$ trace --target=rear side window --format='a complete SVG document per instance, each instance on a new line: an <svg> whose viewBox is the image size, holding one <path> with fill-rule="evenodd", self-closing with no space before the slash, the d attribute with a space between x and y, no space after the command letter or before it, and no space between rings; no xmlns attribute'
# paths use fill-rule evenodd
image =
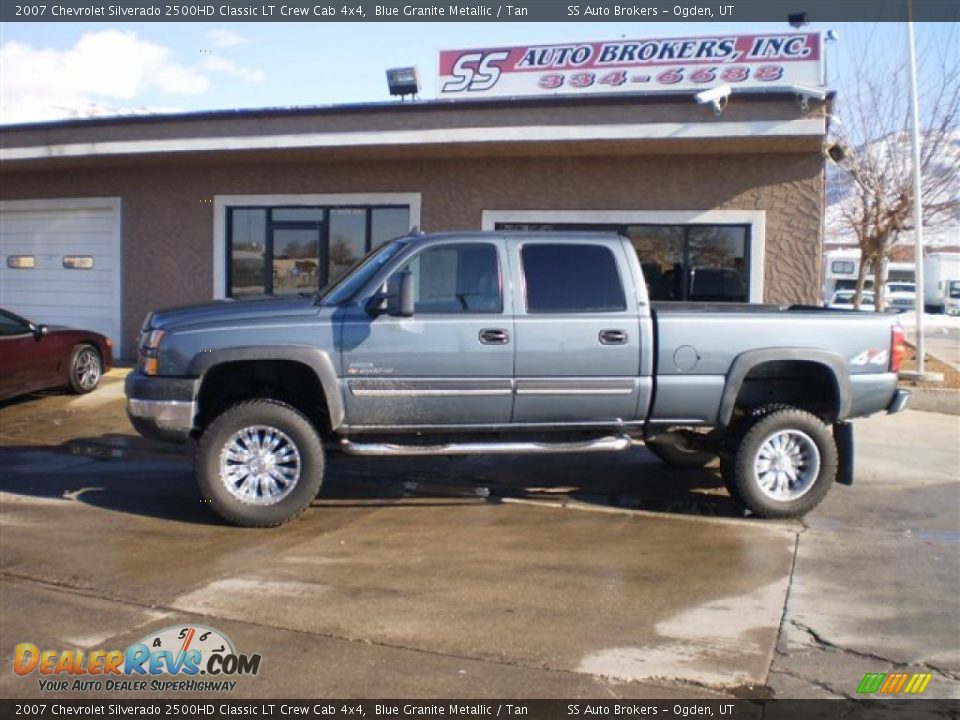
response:
<svg viewBox="0 0 960 720"><path fill-rule="evenodd" d="M580 313L625 311L626 307L625 294L614 256L607 246L589 244L525 244L521 249L521 258L525 280L527 313Z"/></svg>

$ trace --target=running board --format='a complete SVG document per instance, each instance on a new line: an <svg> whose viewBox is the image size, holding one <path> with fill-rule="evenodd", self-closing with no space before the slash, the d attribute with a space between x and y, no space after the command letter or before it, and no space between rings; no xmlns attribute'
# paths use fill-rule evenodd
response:
<svg viewBox="0 0 960 720"><path fill-rule="evenodd" d="M612 452L626 450L631 446L631 439L625 435L604 437L582 442L561 442L553 443L528 441L520 442L492 442L452 443L440 445L410 445L383 443L355 443L347 439L341 440L341 448L346 454L365 456L413 456L436 455L457 455L548 454L571 453Z"/></svg>

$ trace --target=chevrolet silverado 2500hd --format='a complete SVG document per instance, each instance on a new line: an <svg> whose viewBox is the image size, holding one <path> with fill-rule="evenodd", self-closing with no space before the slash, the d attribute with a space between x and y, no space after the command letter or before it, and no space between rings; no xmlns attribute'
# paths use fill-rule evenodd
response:
<svg viewBox="0 0 960 720"><path fill-rule="evenodd" d="M127 379L128 415L141 434L176 441L197 438L196 473L203 497L228 521L247 526L275 526L301 514L321 488L325 445L353 455L491 454L623 451L642 442L663 461L675 465L704 465L719 456L721 475L731 495L761 517L796 517L817 506L834 482L853 482L852 418L903 409L908 395L895 384L904 351L902 332L890 315L756 305L650 303L638 257L627 238L604 234L494 232L418 235L399 238L372 252L345 277L318 295L220 302L154 312L144 321L137 368Z"/></svg>

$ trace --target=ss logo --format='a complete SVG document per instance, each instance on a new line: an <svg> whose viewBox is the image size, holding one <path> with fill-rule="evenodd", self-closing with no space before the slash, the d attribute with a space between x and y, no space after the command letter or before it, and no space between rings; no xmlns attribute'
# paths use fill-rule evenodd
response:
<svg viewBox="0 0 960 720"><path fill-rule="evenodd" d="M447 82L442 88L442 92L451 92L483 90L489 89L495 85L501 75L501 68L493 63L505 60L509 57L509 51L496 51L485 55L481 53L467 53L460 56L455 63L452 72L454 79Z"/></svg>

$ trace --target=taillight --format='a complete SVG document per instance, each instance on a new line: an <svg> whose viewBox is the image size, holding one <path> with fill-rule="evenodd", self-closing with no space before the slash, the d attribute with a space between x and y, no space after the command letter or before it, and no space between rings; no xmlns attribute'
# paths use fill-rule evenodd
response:
<svg viewBox="0 0 960 720"><path fill-rule="evenodd" d="M895 325L891 329L890 367L890 371L899 373L907 350L904 331L902 327Z"/></svg>

